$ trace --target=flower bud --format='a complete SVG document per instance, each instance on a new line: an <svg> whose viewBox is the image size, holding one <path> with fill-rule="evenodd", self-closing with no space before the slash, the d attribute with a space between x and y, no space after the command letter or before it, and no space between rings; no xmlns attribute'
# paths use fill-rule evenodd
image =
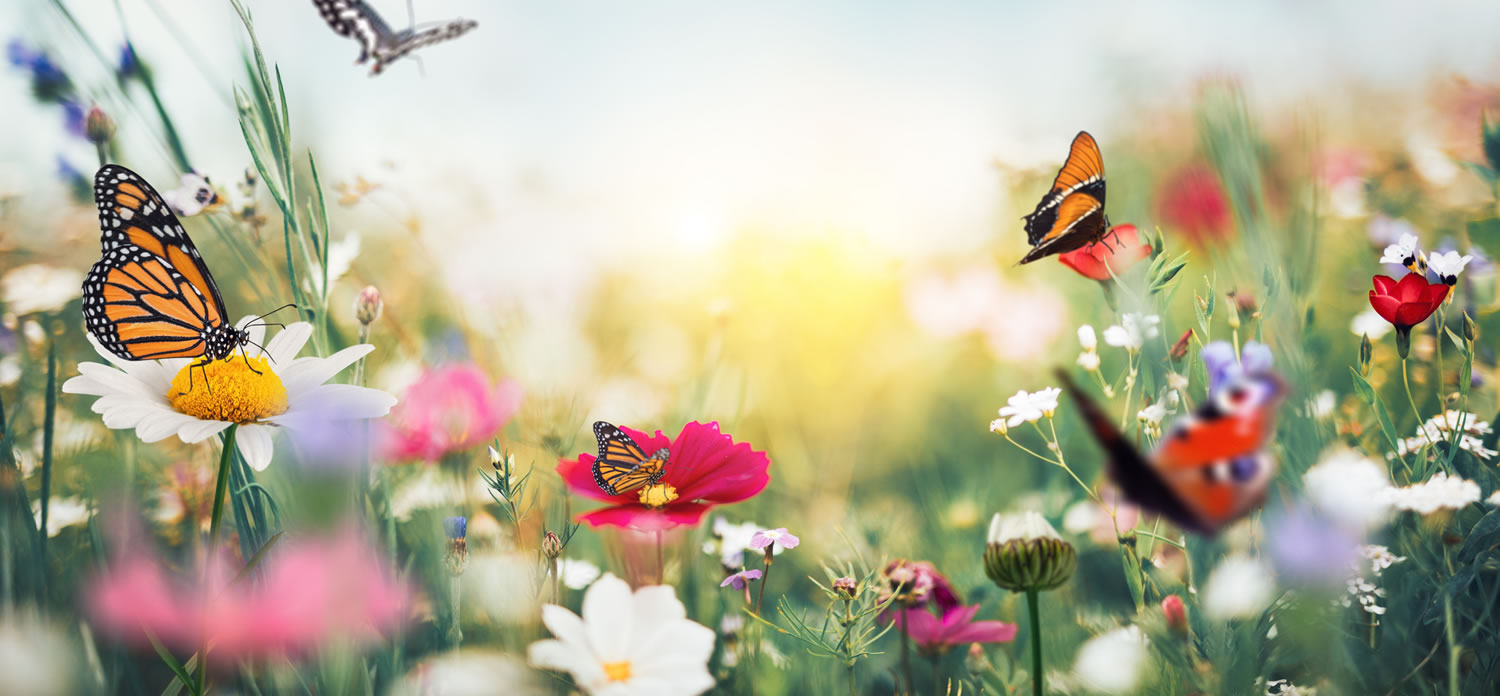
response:
<svg viewBox="0 0 1500 696"><path fill-rule="evenodd" d="M1173 344L1169 351L1169 356L1172 361L1177 362L1182 360L1186 355L1189 349L1190 341L1193 336L1193 331L1190 329L1183 333L1181 337Z"/></svg>
<svg viewBox="0 0 1500 696"><path fill-rule="evenodd" d="M972 678L978 681L982 675L993 670L993 665L988 659L980 643L971 643L965 659L965 669Z"/></svg>
<svg viewBox="0 0 1500 696"><path fill-rule="evenodd" d="M1075 548L1060 537L1052 526L1038 513L1029 511L1021 514L1004 516L997 514L992 518L984 560L986 573L997 586L1011 591L1048 590L1056 588L1068 580L1076 569L1077 557Z"/></svg>
<svg viewBox="0 0 1500 696"><path fill-rule="evenodd" d="M1372 343L1367 333L1362 335L1359 352L1360 371L1363 376L1368 376L1373 352L1373 348Z"/></svg>
<svg viewBox="0 0 1500 696"><path fill-rule="evenodd" d="M465 517L459 516L446 518L443 523L448 542L448 547L444 559L445 567L451 576L456 577L462 575L466 569L468 561L468 554L466 541L467 521Z"/></svg>
<svg viewBox="0 0 1500 696"><path fill-rule="evenodd" d="M489 446L488 449L489 460L495 470L500 471L504 459L499 451L494 446Z"/></svg>
<svg viewBox="0 0 1500 696"><path fill-rule="evenodd" d="M90 142L96 145L103 145L109 142L113 137L116 127L111 118L95 104L88 112L85 121L85 135Z"/></svg>
<svg viewBox="0 0 1500 696"><path fill-rule="evenodd" d="M859 590L858 583L853 577L845 576L834 580L832 584L833 590L838 594L841 599L848 600L852 600L856 598Z"/></svg>
<svg viewBox="0 0 1500 696"><path fill-rule="evenodd" d="M559 536L554 532L549 530L544 535L541 547L543 555L549 560L553 560L559 557L562 551L562 542Z"/></svg>
<svg viewBox="0 0 1500 696"><path fill-rule="evenodd" d="M358 295L355 300L354 308L356 319L363 325L368 326L381 316L383 309L383 301L377 288L373 286L367 286Z"/></svg>
<svg viewBox="0 0 1500 696"><path fill-rule="evenodd" d="M1175 594L1165 596L1160 605L1167 625L1176 635L1187 635L1188 629L1187 609L1181 597Z"/></svg>
<svg viewBox="0 0 1500 696"><path fill-rule="evenodd" d="M1411 343L1410 332L1410 327L1403 328L1398 326L1396 329L1396 336L1398 352L1399 356L1404 360L1408 357L1410 350Z"/></svg>
<svg viewBox="0 0 1500 696"><path fill-rule="evenodd" d="M1477 325L1465 311L1463 318L1463 333L1465 340L1471 343L1476 340L1478 333L1478 329Z"/></svg>
<svg viewBox="0 0 1500 696"><path fill-rule="evenodd" d="M1081 348L1085 351L1091 352L1096 350L1097 346L1097 337L1092 325L1085 324L1078 328L1077 333Z"/></svg>

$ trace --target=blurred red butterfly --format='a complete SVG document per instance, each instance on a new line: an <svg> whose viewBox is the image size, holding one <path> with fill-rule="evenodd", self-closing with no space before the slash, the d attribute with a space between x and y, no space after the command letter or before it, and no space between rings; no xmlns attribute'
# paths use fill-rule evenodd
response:
<svg viewBox="0 0 1500 696"><path fill-rule="evenodd" d="M1074 250L1086 245L1100 242L1109 228L1108 218L1104 215L1105 195L1105 178L1102 155L1094 138L1087 131L1080 131L1073 141L1068 158L1056 176L1050 190L1040 201L1033 212L1024 216L1027 239L1032 248L1019 263L1024 264L1049 256Z"/></svg>
<svg viewBox="0 0 1500 696"><path fill-rule="evenodd" d="M1273 372L1244 374L1221 386L1194 412L1175 421L1149 456L1141 454L1111 420L1109 416L1062 371L1057 371L1063 385L1078 404L1089 427L1105 451L1111 479L1131 501L1170 520L1182 528L1210 536L1260 505L1276 470L1275 458L1263 451L1274 429L1274 419L1287 388Z"/></svg>
<svg viewBox="0 0 1500 696"><path fill-rule="evenodd" d="M617 495L629 492L658 482L664 474L669 455L668 448L662 448L648 456L632 438L612 424L601 421L594 423L593 427L598 445L598 453L592 465L592 471L597 485L608 495Z"/></svg>

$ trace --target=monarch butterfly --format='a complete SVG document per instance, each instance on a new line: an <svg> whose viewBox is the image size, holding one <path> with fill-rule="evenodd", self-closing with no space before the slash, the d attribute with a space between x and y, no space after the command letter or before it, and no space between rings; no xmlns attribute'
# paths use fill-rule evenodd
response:
<svg viewBox="0 0 1500 696"><path fill-rule="evenodd" d="M1102 155L1094 138L1087 131L1080 131L1072 142L1069 156L1055 178L1052 187L1037 205L1034 211L1024 217L1028 243L1033 247L1019 263L1024 264L1052 255L1071 251L1086 245L1100 242L1109 228L1108 218L1104 215L1105 195L1105 178Z"/></svg>
<svg viewBox="0 0 1500 696"><path fill-rule="evenodd" d="M657 483L663 475L670 455L668 448L662 448L648 456L634 440L615 426L599 420L592 425L598 445L598 454L592 465L592 470L596 484L608 495L617 495L629 492L645 486Z"/></svg>
<svg viewBox="0 0 1500 696"><path fill-rule="evenodd" d="M213 360L228 358L234 350L252 342L247 332L229 324L224 303L211 273L185 231L160 194L140 176L126 168L113 164L101 167L94 178L94 196L100 219L102 255L86 275L83 287L83 311L87 329L108 351L128 361L173 358L202 358L194 367L203 367Z"/></svg>
<svg viewBox="0 0 1500 696"><path fill-rule="evenodd" d="M371 69L371 76L381 73L385 66L417 49L439 42L455 39L476 27L477 21L456 19L419 31L415 27L393 32L377 12L362 0L312 0L323 18L339 35L355 39L361 43L361 53L355 64L361 64L372 57L376 60Z"/></svg>
<svg viewBox="0 0 1500 696"><path fill-rule="evenodd" d="M1056 371L1066 389L1078 403L1090 428L1109 458L1108 473L1127 497L1142 507L1162 515L1183 528L1211 536L1260 505L1275 474L1276 460L1263 450L1272 433L1276 411L1285 396L1286 386L1273 372L1247 373L1221 386L1196 412L1175 422L1149 457L1142 455L1110 419L1108 415L1061 370Z"/></svg>

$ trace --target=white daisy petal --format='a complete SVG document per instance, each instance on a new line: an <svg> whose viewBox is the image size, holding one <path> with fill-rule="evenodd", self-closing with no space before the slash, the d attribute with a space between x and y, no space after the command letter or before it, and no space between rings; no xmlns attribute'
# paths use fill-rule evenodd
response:
<svg viewBox="0 0 1500 696"><path fill-rule="evenodd" d="M301 359L289 362L285 369L278 371L288 392L297 393L310 386L322 384L358 360L374 350L374 345L362 344L343 349L326 358L318 359Z"/></svg>
<svg viewBox="0 0 1500 696"><path fill-rule="evenodd" d="M606 575L594 584L586 594L581 608L590 644L599 658L606 661L623 659L629 655L630 645L629 641L634 617L632 595L629 585L623 580L612 575Z"/></svg>
<svg viewBox="0 0 1500 696"><path fill-rule="evenodd" d="M272 435L270 426L247 424L240 427L236 434L236 446L248 465L257 472L266 470L272 460L273 450Z"/></svg>
<svg viewBox="0 0 1500 696"><path fill-rule="evenodd" d="M156 442L175 434L183 427L197 421L190 416L165 410L154 410L151 413L140 420L136 426L136 432L143 442Z"/></svg>
<svg viewBox="0 0 1500 696"><path fill-rule="evenodd" d="M196 419L178 429L178 436L183 442L191 444L204 440L228 428L232 424L222 421L199 420Z"/></svg>
<svg viewBox="0 0 1500 696"><path fill-rule="evenodd" d="M273 364L278 366L291 363L306 344L312 335L313 329L312 324L305 322L296 322L281 331L265 345L267 355ZM338 373L335 369L329 376Z"/></svg>
<svg viewBox="0 0 1500 696"><path fill-rule="evenodd" d="M265 419L267 423L295 427L296 422L310 420L323 421L377 418L386 415L396 403L396 398L388 393L364 387L334 384L318 386L298 396L295 406L283 414Z"/></svg>

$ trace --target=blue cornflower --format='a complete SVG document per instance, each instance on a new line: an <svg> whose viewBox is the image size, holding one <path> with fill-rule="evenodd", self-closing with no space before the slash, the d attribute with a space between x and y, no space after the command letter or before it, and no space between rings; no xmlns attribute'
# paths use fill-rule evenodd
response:
<svg viewBox="0 0 1500 696"><path fill-rule="evenodd" d="M1229 342L1215 341L1204 347L1201 354L1209 377L1209 395L1216 394L1223 385L1236 380L1246 374L1256 374L1270 372L1273 362L1273 356L1269 347L1264 344L1253 341L1247 342L1241 350L1241 357L1236 359L1234 348Z"/></svg>
<svg viewBox="0 0 1500 696"><path fill-rule="evenodd" d="M65 126L68 132L80 138L87 138L86 121L86 112L82 105L73 99L63 99L62 104L64 112Z"/></svg>
<svg viewBox="0 0 1500 696"><path fill-rule="evenodd" d="M116 72L117 78L122 82L140 74L141 65L131 44L127 42L121 47L119 63Z"/></svg>
<svg viewBox="0 0 1500 696"><path fill-rule="evenodd" d="M467 521L465 517L461 516L449 517L444 520L444 526L447 537L451 540L461 540L466 538L467 526Z"/></svg>

